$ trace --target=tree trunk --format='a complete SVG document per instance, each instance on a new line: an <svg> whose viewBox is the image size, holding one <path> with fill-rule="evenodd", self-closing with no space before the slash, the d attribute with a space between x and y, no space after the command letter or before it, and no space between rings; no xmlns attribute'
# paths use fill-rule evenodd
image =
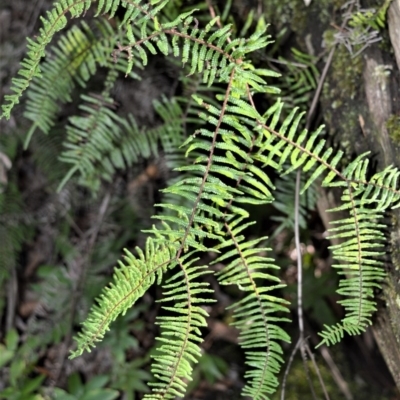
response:
<svg viewBox="0 0 400 400"><path fill-rule="evenodd" d="M393 164L399 167L400 153L400 53L400 0L394 0L391 5L388 12L388 23L391 43L395 54L396 62L392 59L388 64L384 63L382 54L378 51L367 57L363 75L365 86L366 99L372 120L369 134L375 135L381 150L381 166ZM400 225L399 221L400 211L396 209L393 213L390 236L391 240L391 263L387 265L388 272L387 279L383 288L383 297L384 303L379 310L376 323L373 328L374 334L381 351L397 385L400 391ZM386 66L390 67L390 77L383 80L375 79L375 71Z"/></svg>

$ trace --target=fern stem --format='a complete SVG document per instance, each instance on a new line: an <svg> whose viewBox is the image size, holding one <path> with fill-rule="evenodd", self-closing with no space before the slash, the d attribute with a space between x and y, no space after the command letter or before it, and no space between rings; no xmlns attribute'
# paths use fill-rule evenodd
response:
<svg viewBox="0 0 400 400"><path fill-rule="evenodd" d="M225 113L234 77L235 73L235 69L232 69L227 89L225 95L221 111L221 113L214 131L210 151L208 157L207 165L205 170L199 190L199 192L193 205L192 211L190 215L189 221L186 229L179 249L177 255L178 260L185 246L185 243L190 231L190 229L193 223L196 212L204 190L205 183L209 175L210 170L212 165L212 161L218 134Z"/></svg>
<svg viewBox="0 0 400 400"><path fill-rule="evenodd" d="M356 233L355 237L357 238L358 258L359 274L360 274L358 278L359 282L359 289L358 293L360 294L357 298L359 303L357 309L358 310L357 317L357 321L354 325L364 325L362 318L364 305L362 293L363 293L363 269L362 254L363 256L360 234L359 221L357 217L356 207L353 194L351 185L348 183L348 190L354 216L355 231Z"/></svg>

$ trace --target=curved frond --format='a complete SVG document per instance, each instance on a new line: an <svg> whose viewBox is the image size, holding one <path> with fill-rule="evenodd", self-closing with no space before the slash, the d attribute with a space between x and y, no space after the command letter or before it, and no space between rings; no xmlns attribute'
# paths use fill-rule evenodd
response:
<svg viewBox="0 0 400 400"><path fill-rule="evenodd" d="M71 102L71 94L76 84L84 88L89 78L96 73L98 66L111 66L110 54L115 46L117 35L106 20L102 19L96 24L96 33L83 20L80 27L74 25L58 42L57 46L53 46L50 50L46 60L41 66L41 79L34 79L27 92L28 99L24 116L33 122L32 126L27 135L25 148L37 127L46 135L54 125L61 103Z"/></svg>
<svg viewBox="0 0 400 400"><path fill-rule="evenodd" d="M280 315L288 311L288 302L275 295L274 291L278 290L286 285L281 284L280 279L271 272L280 268L274 264L274 260L263 255L272 249L257 246L267 238L258 238L247 242L240 233L250 224L243 224L242 218L225 224L228 236L224 243L217 247L220 252L224 247L232 248L216 259L215 263L227 260L231 260L217 276L219 281L222 285L235 284L245 293L244 298L229 307L234 309L234 324L240 331L239 341L241 346L246 352L246 363L250 368L246 373L247 383L242 394L256 400L267 400L269 395L275 392L278 385L277 376L283 363L281 341L290 342L290 338L285 331L279 324L290 320Z"/></svg>
<svg viewBox="0 0 400 400"><path fill-rule="evenodd" d="M125 119L117 115L112 109L113 101L107 97L107 89L100 97L82 95L82 99L87 103L79 107L87 115L70 117L70 123L67 127L67 136L64 146L66 150L61 154L60 159L71 166L70 170L61 183L60 188L74 173L79 172L81 183L90 186L94 189L98 187L101 179L110 181L116 169L126 168L137 162L142 158L147 158L158 155L159 149L159 143L165 153L172 153L173 148L181 141L182 132L180 117L182 112L178 104L174 101L156 102L156 109L164 119L164 124L156 128L145 130L139 128L134 118L130 115Z"/></svg>
<svg viewBox="0 0 400 400"><path fill-rule="evenodd" d="M144 254L141 249L137 248L138 256L136 257L127 250L125 250L124 263L119 260L119 267L114 270L113 282L108 285L97 299L98 304L92 307L89 315L82 325L82 330L75 338L77 345L77 349L71 353L70 359L80 355L85 351L89 351L94 347L96 342L101 341L107 331L110 325L120 314L124 315L127 311L148 289L156 280L160 281L163 273L167 267L174 266L173 260L175 255L176 247L172 244L160 244L149 238L146 243L146 249Z"/></svg>
<svg viewBox="0 0 400 400"><path fill-rule="evenodd" d="M27 56L21 61L21 68L18 73L23 78L13 78L11 90L15 93L4 97L7 103L2 106L3 111L1 118L9 118L11 111L15 105L19 103L20 97L30 84L33 78L37 77L41 78L41 71L39 65L40 61L45 55L45 50L55 34L66 26L68 21L66 16L67 12L71 13L72 17L78 17L88 10L92 1L72 0L64 0L54 4L52 9L46 13L46 17L41 17L43 26L40 30L36 40L27 38L27 45L28 49Z"/></svg>
<svg viewBox="0 0 400 400"><path fill-rule="evenodd" d="M381 287L381 283L386 274L383 265L383 261L385 237L383 233L385 225L378 223L383 217L383 212L389 207L399 207L400 193L397 189L397 182L400 172L391 166L376 174L367 182L366 177L368 161L362 154L345 169L344 174L349 181L348 187L344 192L342 198L343 203L340 207L330 210L331 212L349 210L349 217L331 222L335 226L329 229L330 238L339 239L341 243L330 247L333 252L333 257L341 263L333 265L341 276L339 287L337 291L344 299L338 302L345 308L345 316L340 323L332 327L325 326L325 330L321 334L323 344L333 344L340 340L345 332L352 335L365 331L368 326L372 324L371 316L376 310L376 303L373 292Z"/></svg>

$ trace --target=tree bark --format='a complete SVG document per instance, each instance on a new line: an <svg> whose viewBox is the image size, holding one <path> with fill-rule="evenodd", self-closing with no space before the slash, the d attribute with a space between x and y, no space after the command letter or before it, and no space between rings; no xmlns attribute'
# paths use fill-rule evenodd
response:
<svg viewBox="0 0 400 400"><path fill-rule="evenodd" d="M400 0L394 0L388 11L388 23L390 39L394 52L396 61L387 65L391 67L391 78L383 81L374 78L374 71L384 65L381 53L367 58L364 75L366 98L372 119L372 125L371 130L375 129L380 146L383 160L381 166L393 164L399 167L399 144L397 135L393 132L389 132L389 129L400 130L400 89L399 84L400 76ZM399 221L400 211L396 210L393 214L390 236L391 240L391 263L387 265L388 272L387 279L383 288L383 297L384 303L379 310L377 320L373 328L374 334L381 351L397 385L400 391L400 225ZM389 120L395 123L388 124Z"/></svg>

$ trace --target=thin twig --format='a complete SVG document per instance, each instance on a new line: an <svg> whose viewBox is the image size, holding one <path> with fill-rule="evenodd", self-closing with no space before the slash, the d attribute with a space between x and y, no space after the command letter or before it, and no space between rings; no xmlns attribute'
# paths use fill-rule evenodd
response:
<svg viewBox="0 0 400 400"><path fill-rule="evenodd" d="M285 396L285 392L287 377L292 364L295 356L301 344L301 342L300 337L292 351L287 364L284 375L282 383L281 400L284 400Z"/></svg>
<svg viewBox="0 0 400 400"><path fill-rule="evenodd" d="M329 400L330 400L329 396L327 392L325 384L321 375L320 370L315 360L315 358L309 347L308 343L306 343L305 346L306 351L312 362L316 373L320 382L320 383L326 399Z"/></svg>
<svg viewBox="0 0 400 400"><path fill-rule="evenodd" d="M298 302L297 300L298 320L300 338L300 342L304 342L304 328L303 311L302 298L303 300L302 291L302 282L303 278L302 273L302 259L300 239L299 219L300 197L301 169L298 169L296 178L295 197L295 214L294 225L295 243L297 254L297 259L298 277L297 281L298 283L297 288Z"/></svg>
<svg viewBox="0 0 400 400"><path fill-rule="evenodd" d="M333 46L329 54L323 70L321 75L319 79L318 85L314 95L313 98L311 105L307 114L306 123L306 129L310 129L311 123L315 113L316 109L320 96L322 90L323 84L325 80L332 61L336 46Z"/></svg>
<svg viewBox="0 0 400 400"><path fill-rule="evenodd" d="M346 400L353 400L353 396L351 392L347 383L341 374L330 353L326 346L320 346L320 352L331 371L333 378L337 385L339 389L343 394Z"/></svg>
<svg viewBox="0 0 400 400"><path fill-rule="evenodd" d="M316 400L316 396L311 378L309 373L309 369L307 364L306 349L306 344L304 338L304 334L303 303L302 285L303 281L302 258L300 239L299 219L300 197L301 169L298 169L296 176L295 201L295 211L294 209L295 217L294 226L295 240L295 244L297 252L297 304L299 335L300 349L307 380L314 400Z"/></svg>
<svg viewBox="0 0 400 400"><path fill-rule="evenodd" d="M212 19L216 17L216 14L213 6L210 0L206 0L206 2L208 6L210 14L210 15ZM220 19L219 17L216 23L219 29L223 28L222 27L222 25ZM227 40L228 41L226 42L231 43L231 39L228 35ZM235 49L234 46L233 49Z"/></svg>

